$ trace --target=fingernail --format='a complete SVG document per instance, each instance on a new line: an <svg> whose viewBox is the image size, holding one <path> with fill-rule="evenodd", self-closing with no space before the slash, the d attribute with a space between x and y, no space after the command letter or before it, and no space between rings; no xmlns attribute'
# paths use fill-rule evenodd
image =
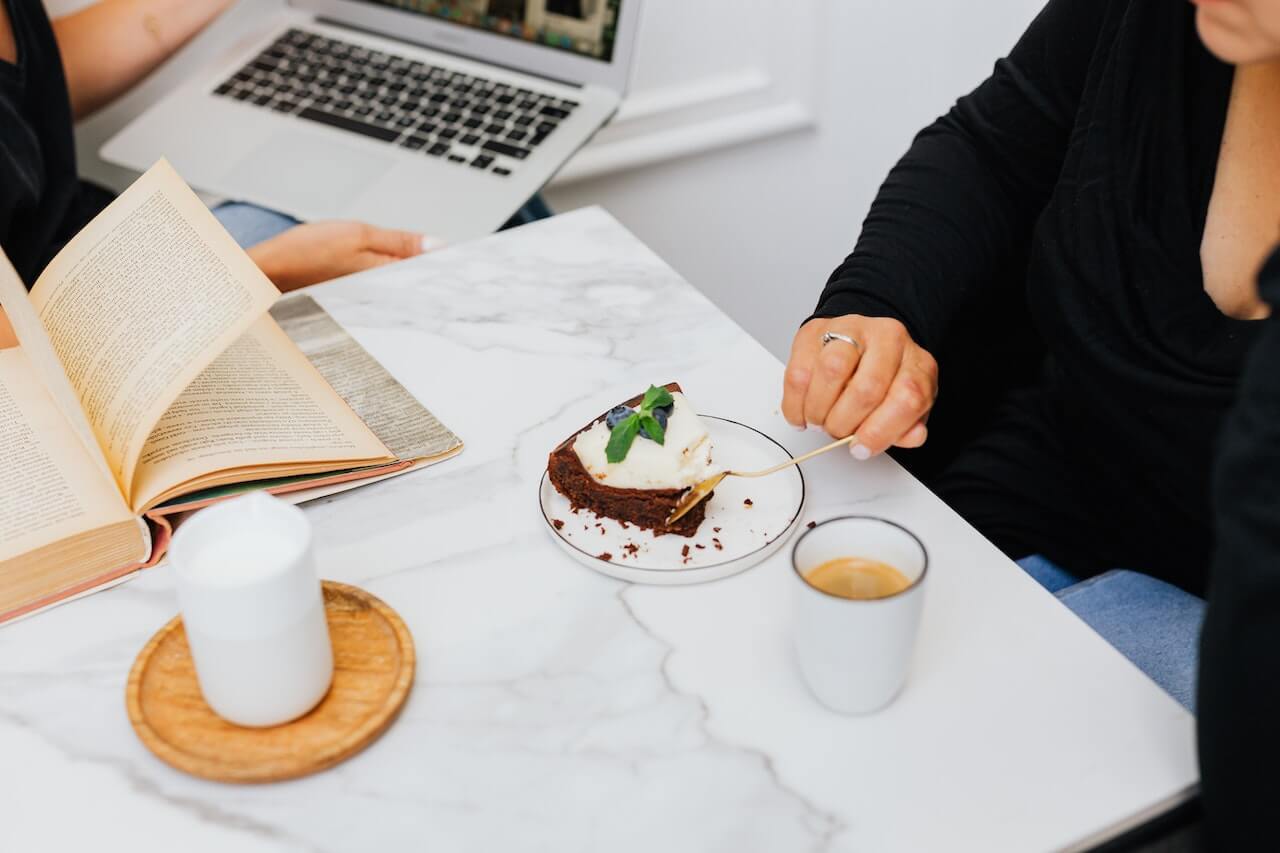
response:
<svg viewBox="0 0 1280 853"><path fill-rule="evenodd" d="M853 444L850 449L851 455L856 459L860 461L865 461L871 458L871 453L868 448L860 444Z"/></svg>
<svg viewBox="0 0 1280 853"><path fill-rule="evenodd" d="M822 432L824 428L821 425L810 424L805 428L809 431L814 432Z"/></svg>
<svg viewBox="0 0 1280 853"><path fill-rule="evenodd" d="M794 429L799 432L806 432L808 428L807 426L803 425L790 424L790 422L788 422L790 426Z"/></svg>
<svg viewBox="0 0 1280 853"><path fill-rule="evenodd" d="M430 236L424 236L422 239L422 251L425 253L434 251L445 247L447 243L440 239Z"/></svg>

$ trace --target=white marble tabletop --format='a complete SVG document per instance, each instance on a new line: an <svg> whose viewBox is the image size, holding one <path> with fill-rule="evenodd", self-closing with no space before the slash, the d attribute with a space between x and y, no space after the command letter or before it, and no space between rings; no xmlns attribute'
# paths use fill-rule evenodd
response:
<svg viewBox="0 0 1280 853"><path fill-rule="evenodd" d="M401 612L417 638L418 680L401 719L369 750L317 777L270 786L234 787L188 778L152 757L132 734L123 705L126 674L137 651L177 609L169 571L162 565L129 583L0 629L0 851L645 851L1030 851L1078 847L1116 832L1189 795L1197 783L1191 717L888 458L859 463L842 453L809 464L809 519L852 508L897 520L920 534L931 552L930 582L917 657L907 689L892 707L874 716L850 719L825 711L807 694L789 654L787 550L740 576L699 587L633 587L590 572L554 547L537 507L537 487L550 447L599 412L651 382L680 381L700 410L753 424L799 452L822 438L790 430L777 412L782 365L603 212L588 210L314 289L318 299L468 443L462 456L439 466L310 505L323 576L366 587Z"/></svg>

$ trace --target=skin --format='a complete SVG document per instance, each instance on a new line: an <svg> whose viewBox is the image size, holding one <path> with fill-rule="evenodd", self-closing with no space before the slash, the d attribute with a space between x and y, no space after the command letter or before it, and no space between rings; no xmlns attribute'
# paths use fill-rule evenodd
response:
<svg viewBox="0 0 1280 853"><path fill-rule="evenodd" d="M1255 273L1280 236L1280 170L1272 166L1280 161L1280 8L1279 0L1191 0L1197 4L1197 28L1207 48L1224 61L1237 65L1213 195L1210 201L1201 253L1206 292L1226 315L1242 319L1267 317L1268 309L1257 297ZM796 428L823 429L835 438L858 435L850 450L856 458L866 459L890 447L917 447L927 439L926 422L938 392L938 366L932 355L916 344L901 323L891 319L851 315L806 323L796 335L784 380L782 413ZM860 343L860 348L836 341L824 347L820 339L825 331L845 333Z"/></svg>
<svg viewBox="0 0 1280 853"><path fill-rule="evenodd" d="M234 4L236 0L103 0L52 22L63 60L74 116L83 119L128 91ZM383 229L357 222L322 222L300 225L249 250L248 254L281 290L291 290L414 256L442 244L415 233ZM5 5L0 2L0 62L17 62L17 49ZM0 309L0 348L16 345L6 318Z"/></svg>

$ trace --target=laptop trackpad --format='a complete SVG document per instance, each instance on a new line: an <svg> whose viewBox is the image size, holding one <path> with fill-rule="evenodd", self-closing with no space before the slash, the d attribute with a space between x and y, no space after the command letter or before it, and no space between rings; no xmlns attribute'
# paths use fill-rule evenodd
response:
<svg viewBox="0 0 1280 853"><path fill-rule="evenodd" d="M341 215L348 205L394 165L394 158L383 156L321 136L289 130L277 133L233 167L227 177L229 184L250 189L269 190L270 195L290 199L293 213L304 214L315 211L331 211L326 215Z"/></svg>

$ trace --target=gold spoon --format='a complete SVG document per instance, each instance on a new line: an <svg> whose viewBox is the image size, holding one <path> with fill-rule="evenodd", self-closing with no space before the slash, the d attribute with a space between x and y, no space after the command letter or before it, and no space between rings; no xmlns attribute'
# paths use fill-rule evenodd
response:
<svg viewBox="0 0 1280 853"><path fill-rule="evenodd" d="M705 499L727 477L732 476L750 478L756 478L769 475L805 461L834 449L849 444L857 438L854 434L803 455L762 471L750 472L725 471L714 475L694 485L683 495L666 521L667 526L672 525Z"/></svg>

